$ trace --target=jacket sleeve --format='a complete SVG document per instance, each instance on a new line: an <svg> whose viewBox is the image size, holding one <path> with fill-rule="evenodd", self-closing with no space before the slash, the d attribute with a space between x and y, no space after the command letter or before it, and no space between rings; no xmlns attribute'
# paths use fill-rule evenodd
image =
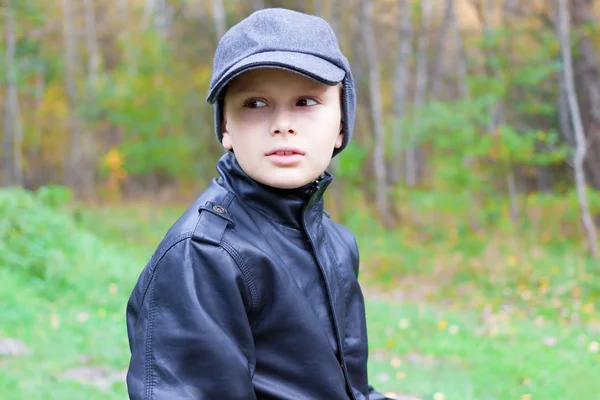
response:
<svg viewBox="0 0 600 400"><path fill-rule="evenodd" d="M231 255L221 247L185 239L172 245L161 254L157 253L143 271L127 305L127 326L131 357L127 378L127 383L130 400L142 400L215 399L220 398L248 400L256 398L251 379L255 364L252 334L247 316L252 304L252 298L243 275Z"/></svg>

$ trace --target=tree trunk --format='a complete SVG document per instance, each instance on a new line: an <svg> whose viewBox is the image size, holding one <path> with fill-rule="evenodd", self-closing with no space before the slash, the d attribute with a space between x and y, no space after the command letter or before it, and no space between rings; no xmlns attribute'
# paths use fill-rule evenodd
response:
<svg viewBox="0 0 600 400"><path fill-rule="evenodd" d="M215 28L216 37L217 41L225 34L226 30L226 16L224 6L222 0L212 0L212 11Z"/></svg>
<svg viewBox="0 0 600 400"><path fill-rule="evenodd" d="M343 40L342 17L342 12L343 6L340 0L331 0L330 5L331 9L330 10L331 14L330 19L330 23L335 33L340 46L343 50L344 46L343 45Z"/></svg>
<svg viewBox="0 0 600 400"><path fill-rule="evenodd" d="M253 8L256 12L256 10L264 9L265 7L265 5L264 0L252 0L252 4Z"/></svg>
<svg viewBox="0 0 600 400"><path fill-rule="evenodd" d="M66 183L75 189L79 189L80 174L79 174L82 155L81 147L82 135L81 124L76 115L76 111L78 100L75 83L76 65L76 48L75 37L73 29L73 21L72 0L62 0L63 16L63 36L65 51L65 76L67 95L69 108L68 115L68 121L71 137L70 160L65 160L65 174Z"/></svg>
<svg viewBox="0 0 600 400"><path fill-rule="evenodd" d="M576 145L574 159L575 181L583 230L585 234L589 251L594 259L598 259L598 248L596 228L591 217L587 198L586 187L586 179L584 169L584 162L587 144L580 112L574 81L571 50L569 20L569 12L567 6L567 0L558 0L558 14L559 36L562 58L564 77L571 117L573 124L574 136Z"/></svg>
<svg viewBox="0 0 600 400"><path fill-rule="evenodd" d="M323 1L321 0L313 0L313 13L316 15L323 17Z"/></svg>
<svg viewBox="0 0 600 400"><path fill-rule="evenodd" d="M377 206L381 220L385 226L389 229L393 228L395 224L393 213L391 212L390 207L387 190L387 184L385 162L385 153L384 149L385 143L383 120L381 101L380 77L376 44L372 24L372 5L371 0L361 0L361 11L363 18L363 23L362 27L369 65L369 84L370 92L371 114L374 137L373 163L376 179L377 190L376 195Z"/></svg>
<svg viewBox="0 0 600 400"><path fill-rule="evenodd" d="M468 82L467 57L464 48L460 31L461 31L457 17L454 1L449 1L447 5L450 7L449 13L450 23L450 32L456 55L456 71L458 82L458 91L461 99L468 100L472 97L469 89ZM472 188L468 188L469 195L473 202L473 206L469 208L468 215L470 227L473 232L477 232L481 230L481 224L476 212L481 206L482 201L480 193ZM462 166L469 170L473 169L473 159L469 154L464 154L462 160Z"/></svg>
<svg viewBox="0 0 600 400"><path fill-rule="evenodd" d="M17 81L15 61L16 45L16 18L12 0L8 0L5 12L5 18L6 22L5 29L7 54L6 55L6 75L7 89L5 111L5 146L3 151L5 159L6 176L6 184L23 186L22 147L22 127L19 107Z"/></svg>
<svg viewBox="0 0 600 400"><path fill-rule="evenodd" d="M395 121L394 125L392 143L392 157L391 180L392 184L396 184L400 180L402 173L402 161L403 133L401 124L401 120L404 115L406 106L407 80L409 70L412 46L412 28L410 18L410 5L409 0L400 0L400 14L401 18L400 23L399 54L395 71L394 88L394 117Z"/></svg>
<svg viewBox="0 0 600 400"><path fill-rule="evenodd" d="M154 15L154 25L156 30L160 33L163 38L167 38L171 36L174 10L172 5L170 4L168 0L155 0Z"/></svg>
<svg viewBox="0 0 600 400"><path fill-rule="evenodd" d="M88 80L91 92L93 92L96 86L98 74L101 62L101 58L97 38L97 34L94 4L94 0L83 0L83 2L85 13L85 19L86 23L85 30L86 45L88 54Z"/></svg>
<svg viewBox="0 0 600 400"><path fill-rule="evenodd" d="M585 28L596 24L591 0L573 0L571 3L573 23L575 30L580 32L577 46L579 50L575 62L575 77L581 104L581 116L589 147L584 161L589 182L595 189L600 190L600 70L599 59L594 49L592 38L588 32L593 32Z"/></svg>
<svg viewBox="0 0 600 400"><path fill-rule="evenodd" d="M516 183L516 177L515 170L518 166L511 163L506 164L507 171L506 174L507 187L510 201L510 214L511 220L514 224L518 224L519 222L521 211L518 199L518 186ZM505 117L505 110L506 106L505 101L505 96L503 95L498 102L495 110L493 110L497 125L498 126L506 124ZM509 47L509 42L505 40L504 42L503 51L506 55L511 65L516 63L512 56L514 54L513 49ZM502 12L502 29L505 29L511 25L506 19L507 12ZM488 19L487 25L492 14L491 5L491 0L487 0L487 6L486 19ZM504 0L502 10L510 9L513 6L511 2L513 0ZM495 78L498 79L499 73L495 69L494 74Z"/></svg>
<svg viewBox="0 0 600 400"><path fill-rule="evenodd" d="M431 81L431 97L435 99L438 97L441 86L446 57L445 49L447 48L447 38L453 16L454 0L446 0L446 7L444 17L436 39L436 48L434 54L435 58L434 65L434 70Z"/></svg>
<svg viewBox="0 0 600 400"><path fill-rule="evenodd" d="M420 35L418 41L418 50L416 72L416 84L414 102L415 110L423 105L425 101L427 92L428 64L428 50L429 44L428 35L430 26L432 6L430 0L422 0L421 5L421 24ZM409 186L416 186L418 177L417 152L417 146L415 138L410 134L406 151L406 181Z"/></svg>
<svg viewBox="0 0 600 400"><path fill-rule="evenodd" d="M154 15L154 11L156 6L156 1L158 0L145 0L142 18L142 22L141 24L143 29L147 29L149 27L150 21L153 15Z"/></svg>
<svg viewBox="0 0 600 400"><path fill-rule="evenodd" d="M85 34L88 59L87 100L85 104L93 110L96 106L96 90L99 71L101 64L101 56L98 43L97 34L94 0L83 0L86 21ZM96 144L94 140L95 135L89 133L88 131L94 128L88 125L82 139L83 154L82 165L83 189L86 195L90 196L94 196L95 167L96 163Z"/></svg>
<svg viewBox="0 0 600 400"><path fill-rule="evenodd" d="M575 141L572 129L571 124L569 113L569 106L568 102L566 86L564 80L564 74L561 73L557 75L559 89L558 106L559 118L559 122L561 134L564 140L573 148L575 147Z"/></svg>
<svg viewBox="0 0 600 400"><path fill-rule="evenodd" d="M35 105L33 115L31 138L31 142L27 149L27 159L31 161L24 180L27 188L34 189L47 182L51 179L48 175L48 171L41 162L42 158L41 145L42 138L41 133L41 109L43 102L46 88L45 75L45 65L38 56L36 60L35 89Z"/></svg>
<svg viewBox="0 0 600 400"><path fill-rule="evenodd" d="M458 78L458 87L461 98L466 99L470 99L470 92L468 86L467 58L464 49L457 19L453 0L449 0L448 6L452 8L449 10L450 18L450 29L456 53L456 66Z"/></svg>

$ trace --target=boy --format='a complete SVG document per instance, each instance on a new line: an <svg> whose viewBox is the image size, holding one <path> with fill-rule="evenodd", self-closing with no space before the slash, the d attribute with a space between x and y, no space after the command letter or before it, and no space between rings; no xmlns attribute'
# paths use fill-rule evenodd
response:
<svg viewBox="0 0 600 400"><path fill-rule="evenodd" d="M330 26L320 18L282 9L259 10L229 30L219 42L214 59L214 68L207 100L215 106L215 132L227 152L217 164L218 177L171 228L142 273L127 306L127 327L132 356L126 382L131 399L283 399L290 400L385 399L367 383L367 338L363 297L357 280L359 260L355 238L345 227L331 221L324 211L322 195L332 178L325 170L333 156L346 147L352 133L355 105L354 86L350 69Z"/></svg>

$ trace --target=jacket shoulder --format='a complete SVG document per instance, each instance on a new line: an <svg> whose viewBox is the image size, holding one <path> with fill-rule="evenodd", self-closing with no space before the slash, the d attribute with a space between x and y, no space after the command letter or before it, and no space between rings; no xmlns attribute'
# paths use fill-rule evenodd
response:
<svg viewBox="0 0 600 400"><path fill-rule="evenodd" d="M168 231L160 244L157 252L160 252L161 248L179 240L187 238L193 238L219 246L223 233L226 228L235 225L229 214L228 209L235 195L213 181L209 186L183 213L175 222Z"/></svg>
<svg viewBox="0 0 600 400"><path fill-rule="evenodd" d="M185 241L193 241L202 242L210 247L220 247L229 254L248 279L248 275L243 263L240 267L240 258L238 253L229 246L221 243L224 233L228 227L235 225L229 215L228 208L235 196L214 182L191 204L169 229L155 250L140 278L145 282L141 282L141 297L142 301L157 267L168 254L174 254L171 250Z"/></svg>

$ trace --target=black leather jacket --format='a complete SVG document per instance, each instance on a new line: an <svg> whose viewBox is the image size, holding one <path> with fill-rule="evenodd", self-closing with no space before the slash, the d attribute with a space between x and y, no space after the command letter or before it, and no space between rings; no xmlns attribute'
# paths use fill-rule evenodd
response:
<svg viewBox="0 0 600 400"><path fill-rule="evenodd" d="M272 399L364 400L384 397L367 386L367 337L363 297L357 279L359 260L355 238L346 228L334 222L324 213L322 196L332 177L327 173L312 184L296 190L278 190L259 184L244 173L232 153L226 153L216 165L220 175L170 229L142 273L127 305L127 325L131 354L127 382L130 399L225 399L229 400Z"/></svg>

